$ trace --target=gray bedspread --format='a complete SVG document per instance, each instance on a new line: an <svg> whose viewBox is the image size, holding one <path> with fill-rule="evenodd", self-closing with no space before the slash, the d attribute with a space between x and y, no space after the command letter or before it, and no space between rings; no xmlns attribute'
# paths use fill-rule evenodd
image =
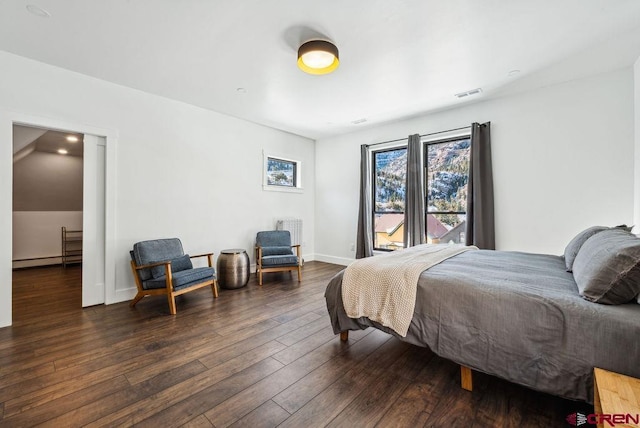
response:
<svg viewBox="0 0 640 428"><path fill-rule="evenodd" d="M344 312L341 295L341 271L329 282L325 295L334 332L362 329L373 326L418 346L427 346L438 355L474 369L541 391L567 398L593 402L593 367L599 367L640 378L640 305L636 303L612 306L588 302L580 297L571 273L565 271L564 259L557 256L511 252L481 250L462 253L422 273L419 280L414 315L406 338L401 338L392 331L365 318L349 319Z"/></svg>

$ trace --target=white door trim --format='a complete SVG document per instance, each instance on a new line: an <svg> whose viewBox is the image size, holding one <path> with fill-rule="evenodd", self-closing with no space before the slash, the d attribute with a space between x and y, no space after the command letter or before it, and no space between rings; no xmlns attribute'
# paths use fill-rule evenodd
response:
<svg viewBox="0 0 640 428"><path fill-rule="evenodd" d="M83 146L84 151L83 162L83 227L82 306L86 307L105 303L104 258L105 254L104 223L105 217L104 213L105 159L105 138L84 133Z"/></svg>

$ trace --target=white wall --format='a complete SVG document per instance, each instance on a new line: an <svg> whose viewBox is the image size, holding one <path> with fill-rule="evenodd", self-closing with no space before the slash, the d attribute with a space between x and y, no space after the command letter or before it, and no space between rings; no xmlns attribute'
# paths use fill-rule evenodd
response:
<svg viewBox="0 0 640 428"><path fill-rule="evenodd" d="M468 106L317 141L316 146L316 259L347 263L355 256L349 247L355 239L357 225L359 146L405 137L414 133L424 134L466 126L474 122L491 121L496 220L496 244L498 249L560 254L571 238L582 229L595 224L612 225L633 222L634 139L633 134L633 69L627 69L552 86L534 91L473 104Z"/></svg>
<svg viewBox="0 0 640 428"><path fill-rule="evenodd" d="M634 66L634 110L635 132L635 172L634 181L635 185L634 210L634 233L640 234L640 59L639 57Z"/></svg>
<svg viewBox="0 0 640 428"><path fill-rule="evenodd" d="M13 209L17 211L81 211L83 203L82 197L83 193L83 157L56 154L46 152L34 151L13 163Z"/></svg>
<svg viewBox="0 0 640 428"><path fill-rule="evenodd" d="M177 236L182 239L186 252L195 253L240 247L251 251L256 231L273 228L278 217L296 217L304 220L305 258L311 260L314 246L314 141L192 106L109 83L0 51L0 117L12 117L13 113L34 115L111 130L118 135L114 177L107 177L107 186L115 186L115 219L106 219L115 222L115 280L110 286L117 301L132 297L133 280L128 265L128 252L134 242L146 239ZM11 167L12 157L10 124L0 123L0 326L9 325L11 317ZM262 149L302 161L304 193L267 192L262 190Z"/></svg>
<svg viewBox="0 0 640 428"><path fill-rule="evenodd" d="M61 263L61 226L72 229L82 229L82 198L83 158L75 156L65 156L52 153L34 151L13 163L13 232L12 240L13 256L13 268L50 265ZM30 129L28 128L13 127L20 129ZM14 139L14 152L16 142Z"/></svg>
<svg viewBox="0 0 640 428"><path fill-rule="evenodd" d="M82 211L13 211L13 235L12 239L13 263L14 268L57 264L61 263L61 227L64 226L71 230L82 230ZM23 259L46 258L41 260L25 260Z"/></svg>

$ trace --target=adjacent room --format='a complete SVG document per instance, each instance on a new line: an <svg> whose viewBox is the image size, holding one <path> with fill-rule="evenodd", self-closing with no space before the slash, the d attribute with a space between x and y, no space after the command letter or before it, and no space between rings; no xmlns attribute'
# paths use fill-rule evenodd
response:
<svg viewBox="0 0 640 428"><path fill-rule="evenodd" d="M54 312L60 308L80 308L82 292L78 284L70 284L64 279L75 278L81 275L82 249L83 165L83 135L24 126L13 125L13 219L12 226L13 308L15 320L32 317L33 306L22 302L31 300L35 289L48 303L46 312ZM56 293L46 279L51 273L64 283L65 293ZM34 280L33 274L43 276ZM54 264L56 269L46 269Z"/></svg>
<svg viewBox="0 0 640 428"><path fill-rule="evenodd" d="M640 3L621 0L579 0L531 2L410 0L182 2L139 0L100 2L12 0L0 4L0 322L0 426L293 426L558 426L640 424L640 197Z"/></svg>

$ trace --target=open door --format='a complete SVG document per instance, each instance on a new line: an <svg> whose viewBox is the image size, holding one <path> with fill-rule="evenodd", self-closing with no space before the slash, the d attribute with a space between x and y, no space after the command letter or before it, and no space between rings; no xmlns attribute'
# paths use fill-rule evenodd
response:
<svg viewBox="0 0 640 428"><path fill-rule="evenodd" d="M105 151L106 145L105 138L84 134L83 199L83 259L82 282L82 306L85 307L105 303Z"/></svg>

